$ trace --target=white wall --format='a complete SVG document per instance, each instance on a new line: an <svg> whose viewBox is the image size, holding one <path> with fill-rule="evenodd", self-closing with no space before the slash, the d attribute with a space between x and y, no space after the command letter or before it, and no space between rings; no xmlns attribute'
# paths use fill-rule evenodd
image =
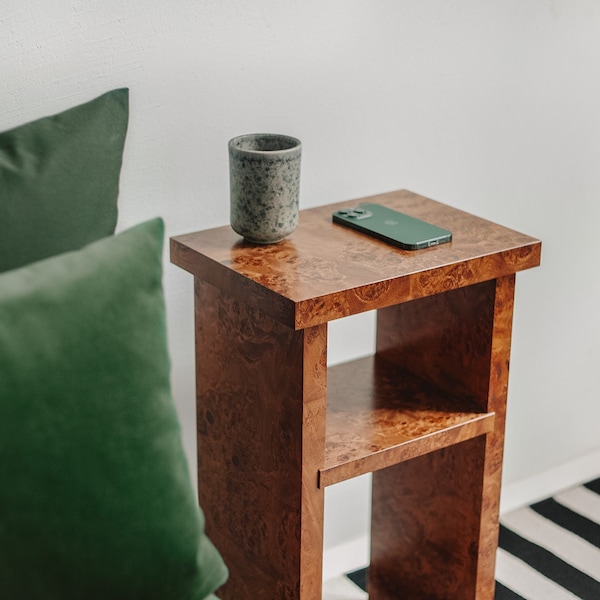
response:
<svg viewBox="0 0 600 600"><path fill-rule="evenodd" d="M304 144L301 201L303 208L405 187L543 239L543 267L518 276L504 480L510 483L599 448L600 330L597 224L600 216L600 4L595 0L433 0L344 0L160 1L3 0L0 12L0 130L64 109L118 86L131 89L131 117L122 178L119 229L159 214L165 218L168 236L228 223L227 140L237 134L255 131L281 131L301 138ZM192 277L165 262L174 391L184 428L186 447L192 459L194 442L192 300ZM333 489L329 497L328 545L364 532L349 527L341 494ZM360 479L350 491L355 503L348 510L364 511L365 487ZM335 329L346 347L354 329Z"/></svg>

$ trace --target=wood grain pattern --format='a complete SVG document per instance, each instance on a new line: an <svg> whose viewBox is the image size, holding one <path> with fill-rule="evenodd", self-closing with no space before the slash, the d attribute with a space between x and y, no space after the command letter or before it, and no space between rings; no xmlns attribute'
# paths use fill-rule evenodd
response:
<svg viewBox="0 0 600 600"><path fill-rule="evenodd" d="M482 411L487 411L491 345L494 317L495 279L474 285L427 297L420 300L401 304L378 311L377 318L377 355L435 384L449 393L461 397L466 397L478 405Z"/></svg>
<svg viewBox="0 0 600 600"><path fill-rule="evenodd" d="M228 226L175 237L171 241L171 261L202 279L235 295L243 296L246 302L292 328L299 329L365 311L384 307L510 274L539 265L541 245L538 240L405 190L301 211L299 228L288 238L277 244L262 246L245 243ZM377 202L451 230L453 234L453 242L417 252L402 250L331 222L331 213L340 207L357 204L362 201Z"/></svg>
<svg viewBox="0 0 600 600"><path fill-rule="evenodd" d="M228 226L171 239L171 261L195 275L196 360L199 498L206 515L208 533L223 554L232 574L218 595L224 600L320 600L324 486L373 470L371 600L413 599L492 600L512 320L515 272L539 265L541 245L537 240L404 190L361 200L378 202L454 231L452 243L414 252L404 251L332 223L330 214L339 207L359 204L359 200L302 211L298 230L283 242L268 246L247 245ZM377 355L327 370L327 321L377 308Z"/></svg>
<svg viewBox="0 0 600 600"><path fill-rule="evenodd" d="M327 427L325 465L320 471L320 486L324 487L365 473L372 472L489 432L493 429L494 414L483 412L481 407L465 396L456 397L379 357L367 357L331 368L328 377Z"/></svg>
<svg viewBox="0 0 600 600"><path fill-rule="evenodd" d="M382 312L378 324L378 352L400 366L417 370L420 375L456 394L466 393L487 412L495 414L494 428L489 434L374 473L373 479L372 538L370 597L376 600L399 597L492 600L494 595L494 564L498 530L498 512L514 286L514 275L432 297L417 303L407 303Z"/></svg>
<svg viewBox="0 0 600 600"><path fill-rule="evenodd" d="M466 442L440 450L374 473L373 478L371 561L368 592L370 600L394 600L401 598L408 600L492 600L494 595L476 595L479 529L481 517L482 478L485 438L481 436Z"/></svg>
<svg viewBox="0 0 600 600"><path fill-rule="evenodd" d="M485 437L485 456L483 490L481 501L481 526L479 534L479 559L477 567L477 579L476 598L489 599L494 598L494 577L499 525L499 506L502 474L510 357L514 303L515 274L496 280L496 292L494 300L494 325L491 343L491 362L487 410L492 411L496 414L493 432Z"/></svg>
<svg viewBox="0 0 600 600"><path fill-rule="evenodd" d="M197 397L199 498L206 515L206 530L231 569L230 579L218 593L222 600L258 599L313 600L320 598L323 507L323 492L317 486L317 472L323 461L325 428L326 325L295 332L208 284L196 280Z"/></svg>

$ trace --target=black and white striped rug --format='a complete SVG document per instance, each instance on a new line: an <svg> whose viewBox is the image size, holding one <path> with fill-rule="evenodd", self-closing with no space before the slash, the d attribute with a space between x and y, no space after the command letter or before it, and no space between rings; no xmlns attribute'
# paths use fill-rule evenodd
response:
<svg viewBox="0 0 600 600"><path fill-rule="evenodd" d="M600 478L587 484L562 492L551 498L511 512L502 517L496 571L496 600L600 600ZM325 583L324 600L365 600L369 597L365 591L368 572L367 568L349 574L345 577Z"/></svg>

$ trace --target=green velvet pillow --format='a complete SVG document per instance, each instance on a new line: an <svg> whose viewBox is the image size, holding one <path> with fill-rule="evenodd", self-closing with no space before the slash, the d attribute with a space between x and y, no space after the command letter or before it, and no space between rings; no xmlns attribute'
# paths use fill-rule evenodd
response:
<svg viewBox="0 0 600 600"><path fill-rule="evenodd" d="M87 103L53 116L40 119L10 130L0 133L0 273L66 251L78 249L91 242L114 233L117 219L117 202L123 151L128 122L128 89L118 89L105 94Z"/></svg>
<svg viewBox="0 0 600 600"><path fill-rule="evenodd" d="M226 580L227 570L220 556L204 533L204 520L191 484L175 409L171 399L162 284L162 220L156 219L117 235L98 240L78 251L66 253L0 275L0 598L31 600L205 599Z"/></svg>

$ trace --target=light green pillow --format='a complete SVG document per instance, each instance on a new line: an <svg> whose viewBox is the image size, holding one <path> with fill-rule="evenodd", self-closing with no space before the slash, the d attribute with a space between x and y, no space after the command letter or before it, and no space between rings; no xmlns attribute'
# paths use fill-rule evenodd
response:
<svg viewBox="0 0 600 600"><path fill-rule="evenodd" d="M66 251L78 249L91 242L114 233L117 219L117 202L122 158L128 122L128 89L118 89L107 93L89 102L56 115L34 121L0 134L0 273Z"/></svg>
<svg viewBox="0 0 600 600"><path fill-rule="evenodd" d="M0 598L31 600L137 600L201 600L225 582L227 571L218 552L204 534L204 519L191 484L176 414L171 398L162 283L162 221L157 219L79 249L0 275Z"/></svg>

